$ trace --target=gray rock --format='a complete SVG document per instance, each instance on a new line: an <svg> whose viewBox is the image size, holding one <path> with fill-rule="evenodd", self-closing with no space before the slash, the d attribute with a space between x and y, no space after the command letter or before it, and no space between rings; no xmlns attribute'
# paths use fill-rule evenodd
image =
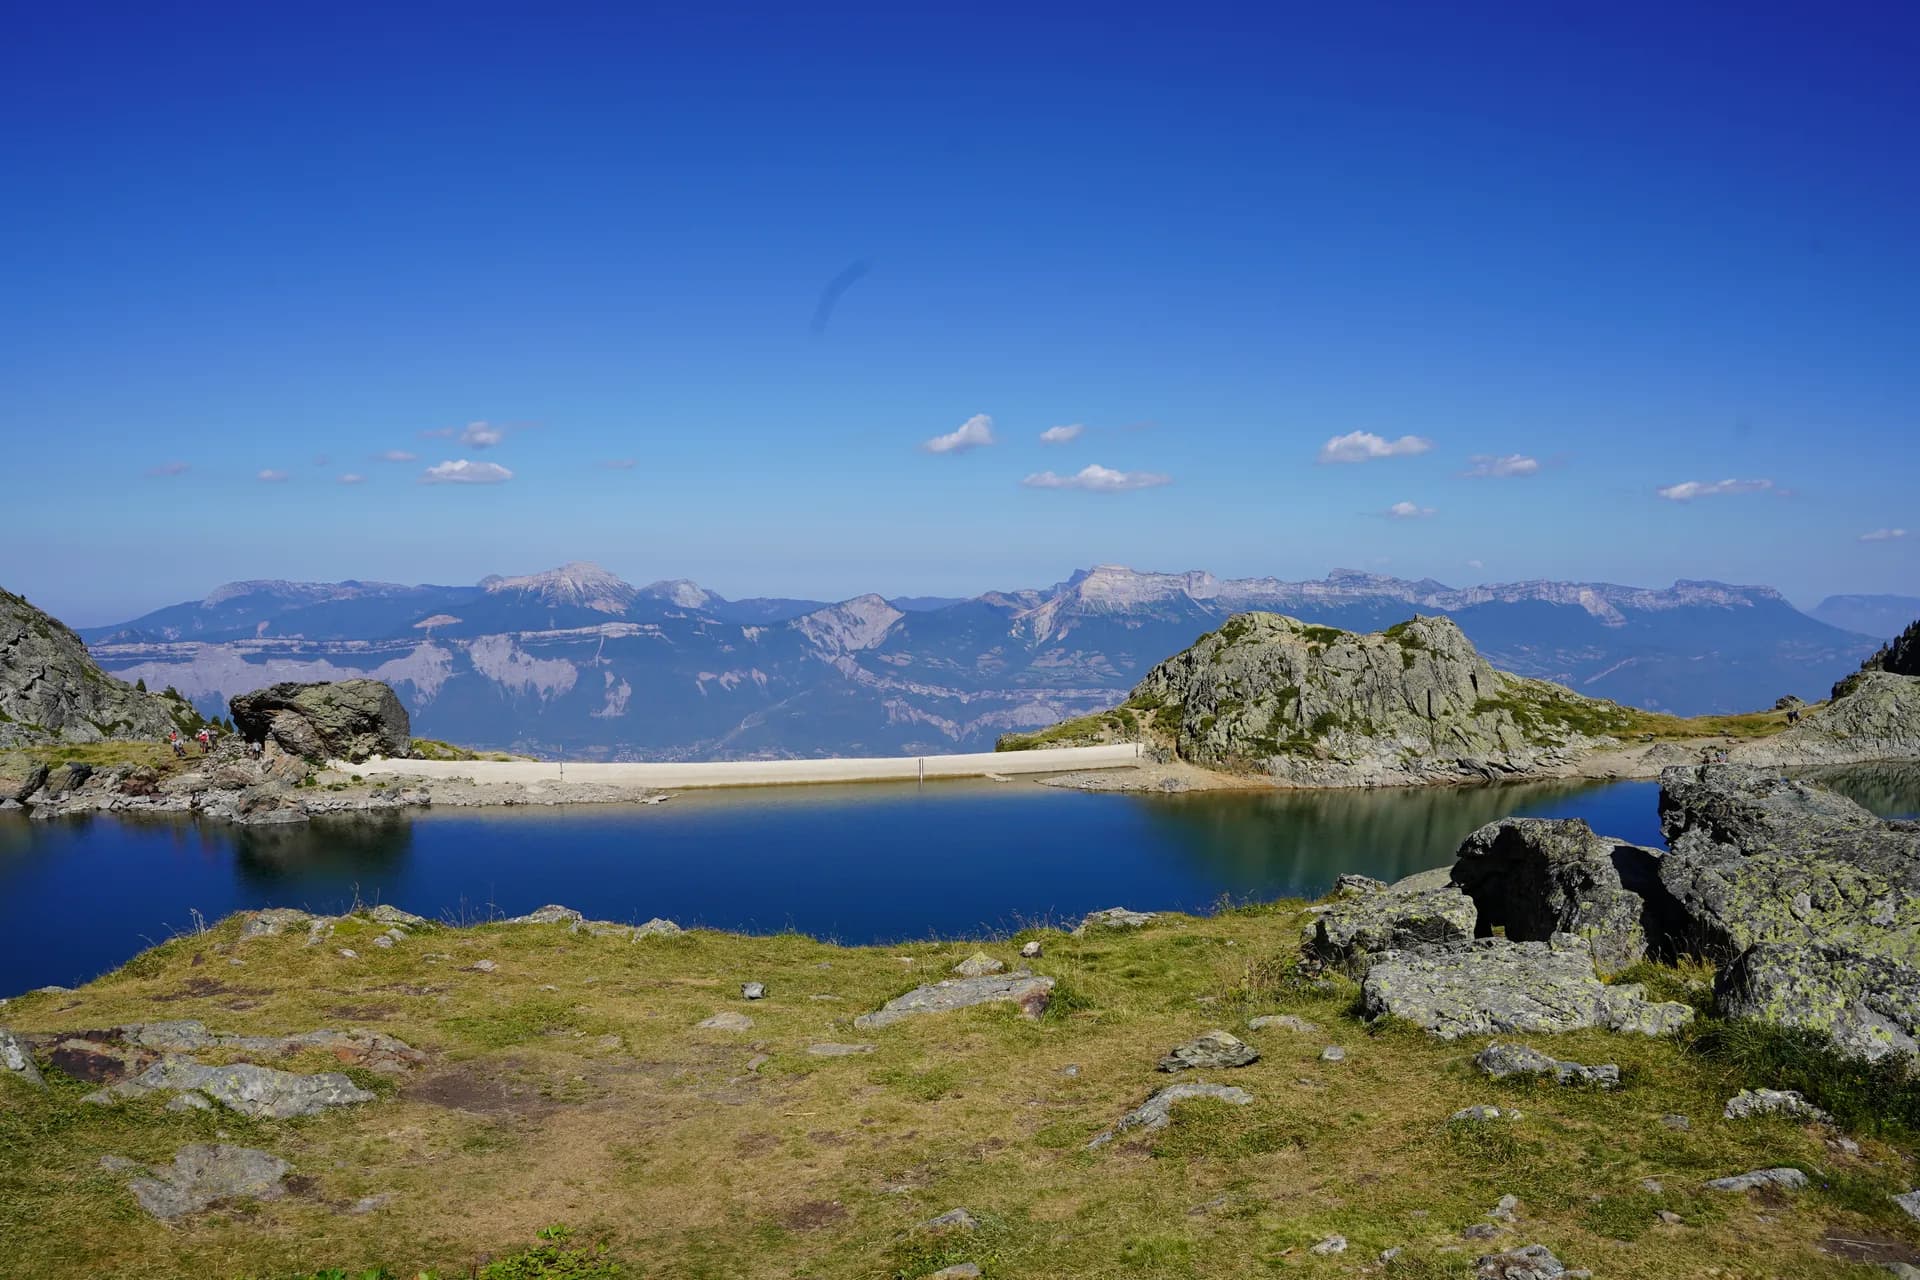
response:
<svg viewBox="0 0 1920 1280"><path fill-rule="evenodd" d="M1481 1256L1475 1262L1475 1280L1571 1280L1589 1277L1590 1273L1583 1270L1571 1270L1565 1267L1546 1246L1537 1243L1501 1253Z"/></svg>
<svg viewBox="0 0 1920 1280"><path fill-rule="evenodd" d="M1764 1088L1756 1090L1743 1089L1725 1104L1723 1115L1728 1120L1748 1119L1760 1116L1776 1115L1819 1122L1830 1122L1832 1118L1830 1114L1806 1101L1798 1091L1778 1091Z"/></svg>
<svg viewBox="0 0 1920 1280"><path fill-rule="evenodd" d="M1321 1051L1320 1060L1331 1063L1343 1062L1346 1058L1346 1050L1340 1046L1328 1046Z"/></svg>
<svg viewBox="0 0 1920 1280"><path fill-rule="evenodd" d="M756 1001L765 998L766 992L765 984L757 981L750 981L742 984L741 991L742 997L750 1001Z"/></svg>
<svg viewBox="0 0 1920 1280"><path fill-rule="evenodd" d="M982 1275L981 1267L971 1262L966 1262L948 1266L929 1274L926 1280L978 1280Z"/></svg>
<svg viewBox="0 0 1920 1280"><path fill-rule="evenodd" d="M1664 1128L1676 1131L1688 1131L1692 1128L1690 1118L1685 1115L1676 1113L1669 1113L1662 1116L1660 1122Z"/></svg>
<svg viewBox="0 0 1920 1280"><path fill-rule="evenodd" d="M840 1057L867 1054L875 1051L876 1046L871 1044L825 1042L809 1045L806 1051L810 1055L820 1057Z"/></svg>
<svg viewBox="0 0 1920 1280"><path fill-rule="evenodd" d="M1105 1145L1121 1134L1136 1130L1150 1132L1165 1128L1170 1122L1172 1105L1185 1100L1204 1098L1216 1099L1238 1107L1253 1102L1253 1095L1240 1088L1200 1082L1182 1082L1165 1087L1155 1093L1142 1104L1124 1115L1115 1127L1095 1137L1088 1145L1089 1150Z"/></svg>
<svg viewBox="0 0 1920 1280"><path fill-rule="evenodd" d="M1503 1223L1512 1223L1517 1220L1518 1198L1510 1193L1500 1197L1494 1208L1487 1215L1490 1220Z"/></svg>
<svg viewBox="0 0 1920 1280"><path fill-rule="evenodd" d="M1042 943L1037 939L1027 941L1022 945L1019 952L1020 957L1024 959L1034 959L1042 957Z"/></svg>
<svg viewBox="0 0 1920 1280"><path fill-rule="evenodd" d="M1008 974L946 980L923 986L886 1002L880 1010L857 1017L853 1025L865 1029L885 1027L908 1017L945 1012L991 1002L1013 1002L1025 1017L1037 1018L1047 1009L1055 983L1053 978L1037 976L1024 969Z"/></svg>
<svg viewBox="0 0 1920 1280"><path fill-rule="evenodd" d="M548 904L524 915L506 919L502 923L518 925L530 925L564 923L571 925L584 921L584 917L579 911L557 904Z"/></svg>
<svg viewBox="0 0 1920 1280"><path fill-rule="evenodd" d="M1363 896L1385 890L1389 887L1387 882L1369 876L1353 873L1343 873L1337 877L1331 893L1337 897Z"/></svg>
<svg viewBox="0 0 1920 1280"><path fill-rule="evenodd" d="M1499 1121L1514 1121L1521 1118L1521 1113L1489 1104L1477 1104L1454 1112L1449 1118L1450 1123L1487 1123Z"/></svg>
<svg viewBox="0 0 1920 1280"><path fill-rule="evenodd" d="M481 959L474 962L469 968L474 971L485 973L493 973L498 969L495 962L489 959Z"/></svg>
<svg viewBox="0 0 1920 1280"><path fill-rule="evenodd" d="M275 936L294 926L309 924L315 919L307 912L286 908L269 908L247 913L241 932L243 938Z"/></svg>
<svg viewBox="0 0 1920 1280"><path fill-rule="evenodd" d="M19 1080L33 1087L45 1088L45 1081L36 1064L28 1045L15 1033L0 1026L0 1070L8 1078Z"/></svg>
<svg viewBox="0 0 1920 1280"><path fill-rule="evenodd" d="M1920 1220L1920 1190L1913 1190L1908 1192L1890 1197L1909 1217Z"/></svg>
<svg viewBox="0 0 1920 1280"><path fill-rule="evenodd" d="M142 692L100 670L77 634L18 595L0 590L0 719L0 748L40 742L90 742L116 737L161 740L174 728L173 704L161 697ZM47 773L36 763L10 761L0 764L0 798L23 802L47 783Z"/></svg>
<svg viewBox="0 0 1920 1280"><path fill-rule="evenodd" d="M1502 1079L1514 1076L1551 1076L1562 1085L1590 1085L1604 1089L1619 1085L1619 1068L1615 1063L1590 1066L1558 1059L1525 1045L1495 1042L1476 1055L1473 1063L1491 1078Z"/></svg>
<svg viewBox="0 0 1920 1280"><path fill-rule="evenodd" d="M1844 945L1815 943L1763 943L1750 948L1716 974L1715 999L1722 1014L1817 1031L1829 1036L1842 1051L1873 1061L1892 1055L1920 1056L1920 969Z"/></svg>
<svg viewBox="0 0 1920 1280"><path fill-rule="evenodd" d="M1309 1035L1318 1035L1323 1030L1318 1024L1291 1014L1256 1016L1248 1021L1249 1030L1262 1030L1269 1029L1286 1030Z"/></svg>
<svg viewBox="0 0 1920 1280"><path fill-rule="evenodd" d="M389 949L394 945L394 938L383 934L374 938L373 945L378 948Z"/></svg>
<svg viewBox="0 0 1920 1280"><path fill-rule="evenodd" d="M402 910L387 904L379 904L366 911L365 915L374 922L386 924L413 927L429 926L431 922L424 917Z"/></svg>
<svg viewBox="0 0 1920 1280"><path fill-rule="evenodd" d="M700 1029L734 1031L743 1031L751 1029L754 1025L752 1019L745 1015L736 1011L727 1010L718 1012L695 1025Z"/></svg>
<svg viewBox="0 0 1920 1280"><path fill-rule="evenodd" d="M244 1063L210 1067L180 1057L165 1057L136 1077L85 1096L84 1101L106 1103L125 1098L136 1098L153 1092L199 1093L239 1113L254 1118L286 1119L315 1114L326 1109L372 1101L376 1095L355 1085L344 1073L330 1072L305 1075Z"/></svg>
<svg viewBox="0 0 1920 1280"><path fill-rule="evenodd" d="M1223 1030L1213 1030L1173 1048L1158 1061L1157 1069L1165 1073L1200 1068L1229 1068L1245 1066L1258 1060L1259 1053L1243 1041Z"/></svg>
<svg viewBox="0 0 1920 1280"><path fill-rule="evenodd" d="M181 1093L172 1098L164 1107L169 1111L210 1110L214 1105L204 1095L197 1093Z"/></svg>
<svg viewBox="0 0 1920 1280"><path fill-rule="evenodd" d="M235 727L248 742L273 741L288 753L316 762L333 759L359 763L375 755L401 759L411 754L410 722L404 706L388 685L368 678L312 683L284 682L230 699L229 708Z"/></svg>
<svg viewBox="0 0 1920 1280"><path fill-rule="evenodd" d="M1344 1236L1335 1234L1321 1240L1309 1248L1309 1254L1321 1256L1329 1256L1345 1252L1348 1247L1348 1241Z"/></svg>
<svg viewBox="0 0 1920 1280"><path fill-rule="evenodd" d="M982 952L977 951L972 955L953 967L951 972L966 977L979 977L1002 972L1006 969L1005 963Z"/></svg>
<svg viewBox="0 0 1920 1280"><path fill-rule="evenodd" d="M1670 1226L1678 1226L1683 1224L1684 1220L1681 1215L1670 1210L1661 1209L1656 1211L1656 1217L1664 1224Z"/></svg>
<svg viewBox="0 0 1920 1280"><path fill-rule="evenodd" d="M264 1151L221 1144L193 1144L179 1149L171 1165L153 1168L150 1176L133 1179L128 1187L142 1208L158 1219L169 1220L202 1210L219 1203L240 1199L276 1199L285 1194L283 1180L292 1168L287 1162Z"/></svg>
<svg viewBox="0 0 1920 1280"><path fill-rule="evenodd" d="M672 920L656 917L635 928L631 940L637 942L643 938L678 936L685 931Z"/></svg>
<svg viewBox="0 0 1920 1280"><path fill-rule="evenodd" d="M923 1229L936 1232L940 1232L953 1230L971 1232L977 1229L979 1224L976 1218L964 1207L956 1207L920 1224Z"/></svg>
<svg viewBox="0 0 1920 1280"><path fill-rule="evenodd" d="M1132 911L1123 907L1114 907L1088 913L1072 932L1072 936L1080 937L1097 930L1139 928L1156 919L1157 913Z"/></svg>
<svg viewBox="0 0 1920 1280"><path fill-rule="evenodd" d="M1601 974L1617 973L1647 957L1650 936L1664 940L1676 909L1659 878L1660 851L1596 835L1583 820L1507 818L1476 829L1460 846L1450 878L1473 901L1482 935L1499 926L1510 941L1547 941L1557 932L1588 939Z"/></svg>
<svg viewBox="0 0 1920 1280"><path fill-rule="evenodd" d="M1652 1035L1668 1034L1691 1020L1694 1010L1683 1004L1648 1001L1640 984L1605 985L1598 980L1584 942L1558 934L1551 944L1482 939L1470 947L1434 953L1393 955L1374 963L1363 984L1362 1005L1368 1017L1390 1015L1410 1021L1443 1039L1498 1033L1553 1033L1593 1027Z"/></svg>
<svg viewBox="0 0 1920 1280"><path fill-rule="evenodd" d="M1808 1180L1806 1174L1798 1169L1790 1167L1775 1167L1710 1180L1705 1185L1708 1189L1732 1192L1739 1192L1769 1187L1785 1190L1799 1190L1807 1186Z"/></svg>
<svg viewBox="0 0 1920 1280"><path fill-rule="evenodd" d="M1473 901L1454 888L1415 892L1384 890L1341 899L1330 905L1313 923L1303 944L1303 954L1320 966L1338 969L1355 977L1363 976L1378 955L1389 951L1426 946L1448 946L1472 941L1477 920Z"/></svg>

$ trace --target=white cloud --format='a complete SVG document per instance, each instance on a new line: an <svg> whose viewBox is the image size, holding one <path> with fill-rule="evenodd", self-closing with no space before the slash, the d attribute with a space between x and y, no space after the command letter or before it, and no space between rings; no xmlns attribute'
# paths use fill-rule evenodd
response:
<svg viewBox="0 0 1920 1280"><path fill-rule="evenodd" d="M458 484L497 484L512 480L514 473L506 467L490 462L477 462L462 459L454 461L445 461L429 468L421 475L419 482L429 484L453 483Z"/></svg>
<svg viewBox="0 0 1920 1280"><path fill-rule="evenodd" d="M1476 559L1471 559L1466 562L1466 566L1475 570L1481 570L1485 567L1483 561Z"/></svg>
<svg viewBox="0 0 1920 1280"><path fill-rule="evenodd" d="M598 465L601 469L625 471L634 469L637 465L637 459L631 458L604 459Z"/></svg>
<svg viewBox="0 0 1920 1280"><path fill-rule="evenodd" d="M1514 477L1529 476L1537 473L1541 465L1537 459L1526 455L1511 454L1502 456L1486 455L1474 455L1468 460L1472 464L1463 475L1470 477Z"/></svg>
<svg viewBox="0 0 1920 1280"><path fill-rule="evenodd" d="M1889 541L1901 539L1907 536L1907 531L1903 528L1882 528L1860 535L1858 541L1865 543Z"/></svg>
<svg viewBox="0 0 1920 1280"><path fill-rule="evenodd" d="M505 438L505 429L482 421L475 421L466 425L459 433L459 439L462 444L471 448L482 449L497 445Z"/></svg>
<svg viewBox="0 0 1920 1280"><path fill-rule="evenodd" d="M1429 451L1433 442L1423 437L1408 435L1390 441L1376 434L1362 431L1355 431L1343 435L1332 437L1321 448L1318 457L1319 463L1357 463L1380 458L1417 455Z"/></svg>
<svg viewBox="0 0 1920 1280"><path fill-rule="evenodd" d="M926 451L937 454L958 453L994 444L991 416L984 414L976 414L952 432L931 438L924 443L923 447Z"/></svg>
<svg viewBox="0 0 1920 1280"><path fill-rule="evenodd" d="M1085 431L1084 424L1071 424L1050 427L1039 434L1041 442L1048 444L1065 444L1078 439Z"/></svg>
<svg viewBox="0 0 1920 1280"><path fill-rule="evenodd" d="M1671 501L1684 502L1703 497L1765 492L1774 490L1773 481L1766 479L1726 479L1714 482L1687 481L1656 489L1657 496Z"/></svg>
<svg viewBox="0 0 1920 1280"><path fill-rule="evenodd" d="M391 463L410 463L418 460L418 455L412 452L396 449L389 449L377 455L374 460Z"/></svg>
<svg viewBox="0 0 1920 1280"><path fill-rule="evenodd" d="M273 469L264 469L257 472L256 479L261 482L270 483L286 482L289 478L289 474L284 471Z"/></svg>
<svg viewBox="0 0 1920 1280"><path fill-rule="evenodd" d="M357 485L365 482L366 476L362 474L349 472L338 476L338 483L345 485Z"/></svg>
<svg viewBox="0 0 1920 1280"><path fill-rule="evenodd" d="M1393 519L1418 519L1434 516L1435 508L1419 506L1411 501L1402 501L1394 504L1387 509L1384 514Z"/></svg>
<svg viewBox="0 0 1920 1280"><path fill-rule="evenodd" d="M153 466L147 470L147 475L155 477L168 478L177 477L184 474L190 470L190 464L182 461L170 461Z"/></svg>
<svg viewBox="0 0 1920 1280"><path fill-rule="evenodd" d="M1068 476L1061 476L1050 470L1028 475L1022 482L1025 487L1049 489L1078 489L1096 492L1119 492L1161 486L1171 483L1171 476L1148 472L1129 472L1107 468L1098 464L1089 464L1080 471Z"/></svg>

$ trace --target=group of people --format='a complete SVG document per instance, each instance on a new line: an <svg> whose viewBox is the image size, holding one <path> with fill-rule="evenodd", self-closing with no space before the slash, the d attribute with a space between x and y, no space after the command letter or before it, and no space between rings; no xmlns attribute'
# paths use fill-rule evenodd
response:
<svg viewBox="0 0 1920 1280"><path fill-rule="evenodd" d="M200 746L203 755L210 754L215 742L215 735L211 726L204 726L194 735ZM185 758L187 753L184 740L179 729L175 728L171 732L167 740L176 758Z"/></svg>

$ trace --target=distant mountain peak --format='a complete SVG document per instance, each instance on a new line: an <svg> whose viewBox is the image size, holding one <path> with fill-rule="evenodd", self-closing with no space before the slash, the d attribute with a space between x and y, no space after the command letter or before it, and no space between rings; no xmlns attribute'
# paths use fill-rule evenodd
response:
<svg viewBox="0 0 1920 1280"><path fill-rule="evenodd" d="M682 608L694 609L705 608L724 601L688 578L654 581L641 589L639 594L645 597L660 599Z"/></svg>
<svg viewBox="0 0 1920 1280"><path fill-rule="evenodd" d="M614 615L624 613L640 595L639 590L596 563L577 561L538 573L510 577L491 575L481 581L480 586L490 594L517 592L547 605L577 607Z"/></svg>

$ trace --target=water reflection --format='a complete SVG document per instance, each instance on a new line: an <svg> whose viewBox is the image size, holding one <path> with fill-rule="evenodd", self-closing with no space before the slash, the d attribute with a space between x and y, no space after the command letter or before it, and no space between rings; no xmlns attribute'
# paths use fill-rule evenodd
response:
<svg viewBox="0 0 1920 1280"><path fill-rule="evenodd" d="M1841 794L1884 817L1920 818L1920 762L1882 762L1809 771L1801 775L1808 781Z"/></svg>
<svg viewBox="0 0 1920 1280"><path fill-rule="evenodd" d="M228 833L237 878L247 890L270 892L286 886L362 880L379 881L393 877L404 865L414 840L413 819L403 813L391 811L364 815L318 818L307 824L233 827Z"/></svg>

